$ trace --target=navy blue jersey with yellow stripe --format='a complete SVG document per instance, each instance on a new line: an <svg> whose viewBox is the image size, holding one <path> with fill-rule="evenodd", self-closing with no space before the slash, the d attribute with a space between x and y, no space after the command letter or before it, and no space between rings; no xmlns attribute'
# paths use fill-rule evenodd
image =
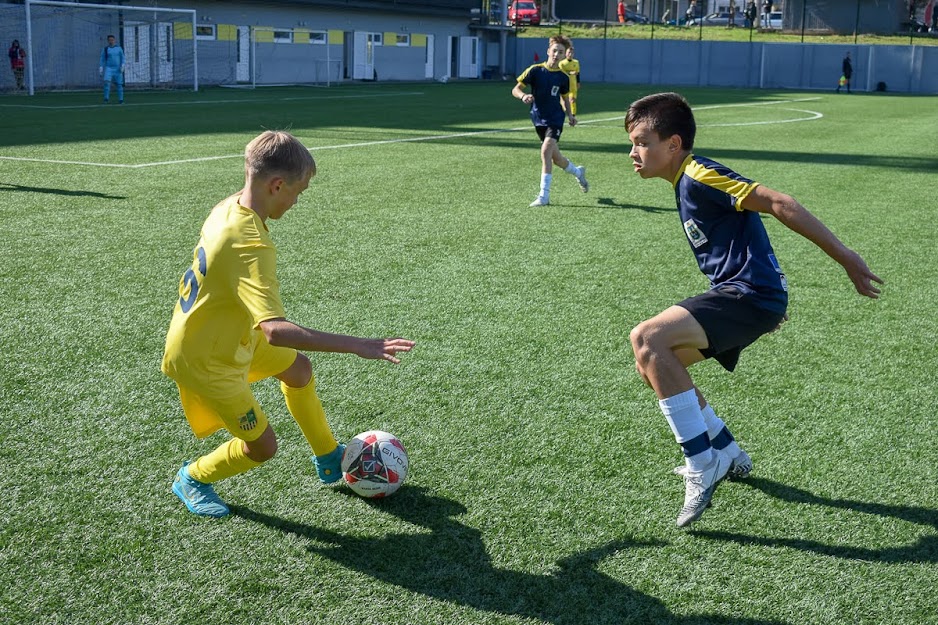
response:
<svg viewBox="0 0 938 625"><path fill-rule="evenodd" d="M755 296L758 303L765 308L777 312L784 312L787 306L787 283L775 255L759 213L741 208L743 201L759 183L753 181L712 160L691 154L686 158L673 182L680 219L700 269L710 280L711 286L732 285L744 292Z"/></svg>
<svg viewBox="0 0 938 625"><path fill-rule="evenodd" d="M560 97L569 93L570 89L569 76L558 68L554 69L548 68L544 62L530 66L517 78L517 82L530 87L534 100L530 115L535 126L557 127L562 128L565 122L566 114L561 104Z"/></svg>

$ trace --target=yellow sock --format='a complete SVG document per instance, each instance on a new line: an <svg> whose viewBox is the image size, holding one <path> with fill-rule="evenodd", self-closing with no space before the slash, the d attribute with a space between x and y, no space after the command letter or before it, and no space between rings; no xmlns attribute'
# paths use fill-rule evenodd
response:
<svg viewBox="0 0 938 625"><path fill-rule="evenodd" d="M205 483L213 483L247 471L262 464L247 457L244 451L244 441L234 438L221 445L208 454L202 456L188 466L189 475L195 480Z"/></svg>
<svg viewBox="0 0 938 625"><path fill-rule="evenodd" d="M338 444L330 428L320 401L315 390L315 380L313 377L306 386L301 388L290 387L281 382L281 388L289 411L301 429L315 455L319 456L327 454L335 450Z"/></svg>

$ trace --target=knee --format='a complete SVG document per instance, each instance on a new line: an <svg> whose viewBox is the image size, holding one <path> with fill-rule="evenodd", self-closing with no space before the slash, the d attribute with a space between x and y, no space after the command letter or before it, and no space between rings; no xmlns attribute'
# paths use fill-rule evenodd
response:
<svg viewBox="0 0 938 625"><path fill-rule="evenodd" d="M294 388L302 388L308 385L312 378L312 367L309 358L304 354L298 353L296 359L289 369L279 376L278 376L281 381L288 386Z"/></svg>
<svg viewBox="0 0 938 625"><path fill-rule="evenodd" d="M260 437L254 441L249 442L245 442L246 455L252 460L259 463L263 463L273 458L276 454L278 450L278 442L272 430L268 427L267 431Z"/></svg>
<svg viewBox="0 0 938 625"><path fill-rule="evenodd" d="M647 377L645 371L652 359L654 354L653 343L653 327L645 321L631 330L629 337L635 358L636 366L637 371L647 383Z"/></svg>

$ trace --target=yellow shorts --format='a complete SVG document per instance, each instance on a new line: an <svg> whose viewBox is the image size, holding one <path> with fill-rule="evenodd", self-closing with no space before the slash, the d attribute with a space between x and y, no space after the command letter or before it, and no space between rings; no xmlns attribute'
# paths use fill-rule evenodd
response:
<svg viewBox="0 0 938 625"><path fill-rule="evenodd" d="M268 426L268 419L251 391L250 383L278 375L292 366L297 357L296 349L271 346L263 336L257 342L247 379L241 384L233 385L230 394L223 397L209 397L202 394L198 390L177 382L181 401L188 423L198 438L204 438L223 428L236 438L250 442L261 436Z"/></svg>

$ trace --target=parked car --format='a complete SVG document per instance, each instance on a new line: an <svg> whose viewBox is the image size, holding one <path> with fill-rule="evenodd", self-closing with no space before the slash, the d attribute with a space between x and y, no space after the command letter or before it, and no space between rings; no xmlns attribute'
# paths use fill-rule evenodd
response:
<svg viewBox="0 0 938 625"><path fill-rule="evenodd" d="M513 26L525 24L534 25L539 25L541 20L540 8L536 2L529 0L513 0L508 7L508 23Z"/></svg>
<svg viewBox="0 0 938 625"><path fill-rule="evenodd" d="M649 23L649 18L646 16L635 12L629 9L626 9L625 16L626 23L643 24Z"/></svg>
<svg viewBox="0 0 938 625"><path fill-rule="evenodd" d="M783 15L781 11L774 11L769 14L769 22L766 27L764 13L759 15L759 26L765 28L765 27L772 29L782 29Z"/></svg>
<svg viewBox="0 0 938 625"><path fill-rule="evenodd" d="M730 22L730 13L727 11L721 11L723 12L713 13L703 18L703 24L706 26L729 26ZM737 11L734 16L734 25L741 26L745 24L745 18L743 14Z"/></svg>

